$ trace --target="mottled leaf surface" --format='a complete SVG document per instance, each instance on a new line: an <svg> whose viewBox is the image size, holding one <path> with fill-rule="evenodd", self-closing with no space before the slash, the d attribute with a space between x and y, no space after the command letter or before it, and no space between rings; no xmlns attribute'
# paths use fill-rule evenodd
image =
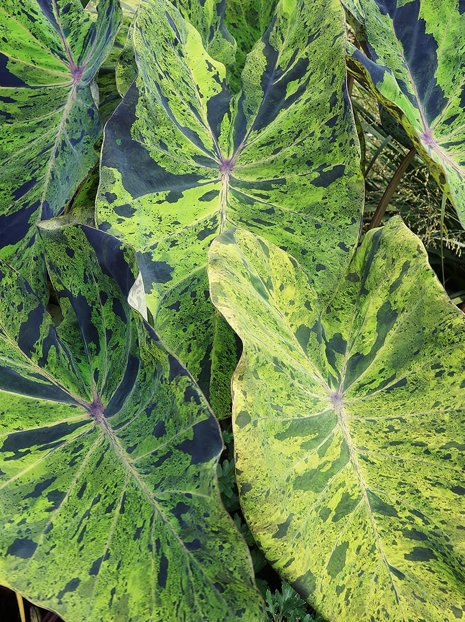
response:
<svg viewBox="0 0 465 622"><path fill-rule="evenodd" d="M361 77L402 124L422 156L429 165L436 179L449 195L463 224L465 222L465 0L345 0L346 6L362 24L366 38L366 54L351 47L351 69Z"/></svg>
<svg viewBox="0 0 465 622"><path fill-rule="evenodd" d="M132 3L120 2L122 10L122 20L109 55L100 67L96 80L98 88L99 99L98 104L99 113L103 124L108 120L121 100L122 96L118 89L117 76L117 69L119 65L120 58L125 48L132 19L136 2ZM98 14L97 10L98 2L93 0L86 5L86 10L94 19L98 19Z"/></svg>
<svg viewBox="0 0 465 622"><path fill-rule="evenodd" d="M231 68L235 66L236 50L236 43L226 27L224 22L225 0L172 0L171 4L178 9L182 16L199 32L204 46L209 55ZM121 95L125 95L137 75L137 69L132 32L129 33L124 50L119 59L116 72L118 89ZM131 0L122 4L124 12L132 22L138 11L148 0Z"/></svg>
<svg viewBox="0 0 465 622"><path fill-rule="evenodd" d="M91 92L90 84L99 66L111 48L119 23L120 10L117 0L100 0L97 20L93 21L77 0L1 0L0 8L0 258L13 258L17 267L33 281L43 278L38 267L39 250L34 242L36 235L35 223L42 218L48 218L61 212L82 180L98 159L94 145L100 134L101 126Z"/></svg>
<svg viewBox="0 0 465 622"><path fill-rule="evenodd" d="M223 447L219 428L201 393L186 370L166 351L153 331L126 301L139 270L133 256L112 237L89 227L69 226L57 229L53 220L42 224L48 270L61 307L62 321L57 326L23 279L7 264L0 263L0 539L0 581L42 605L59 613L67 622L107 620L126 622L233 620L261 620L261 603L253 584L251 562L244 542L221 504L216 475L217 461Z"/></svg>
<svg viewBox="0 0 465 622"><path fill-rule="evenodd" d="M254 45L262 36L269 26L276 9L277 0L226 0L226 7L224 19L225 24L229 32L235 39L237 48L236 53L236 61L231 69L229 78L233 88L238 84L240 86L240 75L244 66L247 55L252 49Z"/></svg>
<svg viewBox="0 0 465 622"><path fill-rule="evenodd" d="M242 76L242 92L232 98L227 86L225 66L206 54L200 34L175 10L159 0L150 0L139 11L133 34L139 75L105 129L97 213L99 226L130 243L137 251L149 306L157 329L169 346L183 361L212 401L210 379L213 375L222 386L220 402L227 404L230 376L235 366L234 338L210 303L206 270L208 245L218 233L235 223L260 234L292 252L312 274L318 293L327 298L348 264L358 235L362 193L356 137L345 85L345 33L343 11L338 1L289 0L281 3L269 29L249 54Z"/></svg>
<svg viewBox="0 0 465 622"><path fill-rule="evenodd" d="M84 180L65 210L67 220L76 224L84 224L95 228L95 201L98 189L99 181L99 168L97 164Z"/></svg>
<svg viewBox="0 0 465 622"><path fill-rule="evenodd" d="M465 406L465 317L450 301L429 266L422 243L397 219L367 234L330 306L325 307L298 261L271 244L244 231L228 231L212 244L210 263L212 300L244 342L244 353L233 380L233 412L237 475L242 507L255 538L278 571L329 620L409 622L442 622L465 618L465 489L464 484Z"/></svg>

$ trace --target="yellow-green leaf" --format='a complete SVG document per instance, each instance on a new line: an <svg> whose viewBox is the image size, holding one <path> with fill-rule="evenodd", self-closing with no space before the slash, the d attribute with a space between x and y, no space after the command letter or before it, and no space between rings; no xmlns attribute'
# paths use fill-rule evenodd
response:
<svg viewBox="0 0 465 622"><path fill-rule="evenodd" d="M322 297L327 299L348 265L358 237L363 190L356 135L345 83L345 28L343 12L338 0L287 0L280 3L269 28L248 56L242 76L242 91L235 97L228 90L225 66L212 58L205 49L199 32L174 9L161 0L146 0L139 10L133 33L139 75L106 128L102 157L101 180L96 210L99 227L125 240L136 249L154 325L198 381L210 400L223 405L220 415L228 412L229 378L236 364L234 339L209 301L206 267L208 246L217 234L234 223L258 233L293 253L315 277L315 286ZM213 368L218 361L222 366L218 372Z"/></svg>
<svg viewBox="0 0 465 622"><path fill-rule="evenodd" d="M94 22L78 0L2 0L0 6L0 258L12 260L30 281L44 282L39 265L41 260L40 251L34 243L37 221L59 215L99 156L93 146L100 136L101 126L90 85L99 67L111 48L119 25L120 13L118 0L99 0L98 17Z"/></svg>
<svg viewBox="0 0 465 622"><path fill-rule="evenodd" d="M252 533L276 569L329 620L372 622L451 622L465 616L465 488L464 484L465 416L465 316L451 302L429 266L422 243L397 219L367 235L329 304L322 302L309 275L294 258L266 241L241 230L226 232L213 243L210 253L210 282L213 301L243 341L244 352L233 381L233 412L237 475L241 504Z"/></svg>
<svg viewBox="0 0 465 622"><path fill-rule="evenodd" d="M363 27L366 39L366 54L350 45L350 67L402 124L438 182L448 194L462 223L465 224L465 6L462 0L344 0L346 5Z"/></svg>
<svg viewBox="0 0 465 622"><path fill-rule="evenodd" d="M114 238L88 226L60 226L53 220L41 224L48 270L58 301L61 319L54 322L25 280L5 262L0 264L0 580L35 603L57 612L67 622L195 622L258 621L262 619L262 601L253 583L252 567L247 547L221 503L216 472L218 459L223 448L219 427L192 377L166 349L150 326L128 304L138 271L133 253Z"/></svg>

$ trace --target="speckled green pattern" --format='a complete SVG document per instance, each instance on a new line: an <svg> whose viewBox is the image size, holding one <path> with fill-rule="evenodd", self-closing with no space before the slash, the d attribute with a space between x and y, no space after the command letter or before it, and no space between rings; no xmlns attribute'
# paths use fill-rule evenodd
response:
<svg viewBox="0 0 465 622"><path fill-rule="evenodd" d="M97 203L97 221L99 226L135 246L156 328L171 349L182 359L212 402L210 380L215 360L222 362L221 401L227 404L230 376L237 362L222 353L227 346L216 328L220 322L221 333L227 333L209 299L206 269L208 246L217 234L234 223L263 235L293 253L314 276L315 289L326 298L346 268L357 240L363 191L352 115L345 88L345 34L343 13L338 1L288 0L280 4L272 26L249 54L243 74L243 91L232 99L226 84L226 68L206 54L199 33L175 11L160 0L150 0L139 11L133 35L140 74L106 128L102 158L100 191Z"/></svg>
<svg viewBox="0 0 465 622"><path fill-rule="evenodd" d="M367 234L330 306L324 308L304 270L292 257L252 234L240 230L227 232L211 245L210 268L212 300L244 342L244 353L233 381L236 464L241 501L250 529L272 563L328 620L367 622L449 622L465 619L465 488L464 484L465 416L465 317L450 301L428 265L423 246L399 219Z"/></svg>
<svg viewBox="0 0 465 622"><path fill-rule="evenodd" d="M234 64L236 51L236 42L225 26L224 21L225 6L229 0L172 0L172 4L178 9L185 19L191 23L199 32L204 43L205 48L209 55L226 65L230 65Z"/></svg>
<svg viewBox="0 0 465 622"><path fill-rule="evenodd" d="M252 569L246 545L221 504L216 476L217 461L223 446L218 425L189 374L164 348L153 331L126 301L138 270L134 257L115 239L92 228L73 226L57 228L53 220L42 224L48 269L60 302L63 320L57 327L27 285L8 265L0 262L0 516L0 582L10 586L33 601L58 612L67 622L193 622L261 619L261 601L253 585Z"/></svg>
<svg viewBox="0 0 465 622"><path fill-rule="evenodd" d="M206 50L212 57L223 63L231 69L234 65L236 54L236 43L224 24L225 0L172 0L171 4L175 6L181 14L200 34ZM130 32L123 52L119 59L116 72L118 89L121 95L124 96L137 75L137 68L134 56L134 47L132 35ZM132 0L123 4L123 10L131 21L135 18L137 11L148 0Z"/></svg>
<svg viewBox="0 0 465 622"><path fill-rule="evenodd" d="M120 2L123 13L121 24L119 28L110 53L100 68L96 79L98 88L99 99L98 104L99 113L103 124L108 120L121 100L122 95L119 93L116 74L120 58L125 48L126 43L135 8L136 0L132 3ZM97 14L97 2L91 1L86 6L86 11L96 18Z"/></svg>
<svg viewBox="0 0 465 622"><path fill-rule="evenodd" d="M84 224L95 228L95 198L97 193L99 181L99 169L97 164L90 172L73 197L65 212L67 220L75 224Z"/></svg>
<svg viewBox="0 0 465 622"><path fill-rule="evenodd" d="M270 24L277 5L277 0L226 0L226 7L224 19L226 27L234 38L237 45L236 56L236 62L231 69L229 78L233 88L237 85L240 85L240 75L244 66L247 54L250 52L254 45L262 36Z"/></svg>
<svg viewBox="0 0 465 622"><path fill-rule="evenodd" d="M436 179L449 195L463 224L465 224L465 1L459 0L344 0L349 9L362 24L366 33L368 57L357 49L351 47L351 65L355 74L361 74L374 92L404 126L422 156L429 165Z"/></svg>
<svg viewBox="0 0 465 622"><path fill-rule="evenodd" d="M32 279L43 278L37 267L39 252L33 241L36 235L35 224L39 218L48 218L61 212L83 178L97 160L94 144L100 133L100 123L89 85L101 63L111 47L119 24L120 10L117 0L100 0L97 21L93 21L77 0L0 0L0 258L11 259L26 277L31 277L31 267L35 268Z"/></svg>

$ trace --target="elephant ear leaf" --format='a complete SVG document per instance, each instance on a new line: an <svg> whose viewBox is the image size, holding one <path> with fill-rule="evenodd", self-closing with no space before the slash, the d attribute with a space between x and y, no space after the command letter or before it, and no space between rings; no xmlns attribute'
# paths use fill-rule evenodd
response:
<svg viewBox="0 0 465 622"><path fill-rule="evenodd" d="M0 7L0 35L2 39L2 52L0 56L0 115L2 120L0 132L0 255L3 259L14 257L15 265L24 269L26 276L35 262L31 260L34 249L35 223L42 218L49 218L60 213L97 159L94 145L100 134L101 127L96 107L91 94L90 84L112 45L121 18L118 0L100 0L97 20L93 20L78 0L26 1L3 0Z"/></svg>
<svg viewBox="0 0 465 622"><path fill-rule="evenodd" d="M228 30L234 38L237 44L236 63L231 69L230 81L233 88L238 84L240 85L240 75L244 67L247 54L251 51L254 45L262 36L270 25L273 16L276 9L277 0L228 0L226 4L225 19L225 23Z"/></svg>
<svg viewBox="0 0 465 622"><path fill-rule="evenodd" d="M224 22L225 0L206 0L202 2L195 0L172 0L171 4L178 9L181 14L200 34L204 47L210 56L229 67L234 66L236 54L236 43L226 27ZM124 49L118 61L116 72L118 89L121 95L124 96L137 75L134 46L131 29ZM143 8L145 2L151 0L132 0L122 3L123 11L126 16L126 20L131 23L135 20L138 10Z"/></svg>
<svg viewBox="0 0 465 622"><path fill-rule="evenodd" d="M203 3L196 0L173 0L172 4L178 9L184 18L188 21L199 31L206 50L210 56L227 66L234 64L236 52L236 43L226 27L224 21L225 8L227 3L223 0L207 0Z"/></svg>
<svg viewBox="0 0 465 622"><path fill-rule="evenodd" d="M269 29L249 54L242 76L242 91L234 98L228 90L225 67L208 55L198 32L176 10L160 0L150 0L140 8L133 32L139 75L106 128L102 156L101 180L97 204L97 221L100 227L135 247L156 329L197 380L212 403L223 405L218 415L227 414L230 378L236 364L234 336L210 303L206 268L208 247L216 235L235 223L260 234L292 252L314 276L315 286L323 298L328 296L346 268L358 236L363 190L353 118L346 91L344 14L338 0L312 2L295 0L280 3Z"/></svg>
<svg viewBox="0 0 465 622"><path fill-rule="evenodd" d="M321 613L330 620L390 621L421 620L455 620L465 608L464 484L465 412L463 408L465 317L449 300L428 264L424 247L400 220L392 220L387 226L367 234L330 306L324 307L298 261L271 244L242 230L226 232L212 244L209 268L212 300L244 342L244 353L233 381L233 415L238 483L242 507L255 538L275 567Z"/></svg>
<svg viewBox="0 0 465 622"><path fill-rule="evenodd" d="M36 603L52 609L68 621L97 620L136 620L140 622L190 620L261 619L261 600L253 585L251 565L246 545L221 504L216 474L217 462L222 449L219 427L190 375L165 349L152 329L127 303L138 269L134 257L115 238L85 226L58 227L52 219L41 225L48 269L61 309L62 320L57 326L23 279L7 264L1 261L0 334L0 510L3 522L0 537L0 582L12 587Z"/></svg>
<svg viewBox="0 0 465 622"><path fill-rule="evenodd" d="M462 3L455 0L439 3L434 0L416 0L384 2L380 0L345 0L345 4L362 26L366 40L366 54L350 46L350 67L402 124L437 180L449 196L461 221L465 226L465 11Z"/></svg>
<svg viewBox="0 0 465 622"><path fill-rule="evenodd" d="M119 92L119 85L118 74L120 66L127 67L122 61L126 48L129 30L135 13L140 0L134 0L127 2L120 2L122 10L122 20L110 52L100 67L96 80L98 88L98 108L100 117L103 123L108 120L121 100L124 93ZM98 19L98 8L99 0L93 0L86 5L85 9L94 19Z"/></svg>

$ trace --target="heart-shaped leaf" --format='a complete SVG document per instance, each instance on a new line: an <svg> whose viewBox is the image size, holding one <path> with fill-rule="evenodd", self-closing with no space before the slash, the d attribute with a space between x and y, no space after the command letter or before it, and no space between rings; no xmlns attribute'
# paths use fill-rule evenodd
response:
<svg viewBox="0 0 465 622"><path fill-rule="evenodd" d="M119 25L120 13L118 0L100 0L97 20L93 20L77 0L3 0L0 7L0 36L2 40L0 59L0 255L3 259L14 258L15 264L32 281L44 280L38 266L40 253L32 242L36 234L35 223L42 218L49 218L60 213L97 159L94 145L100 134L101 127L96 107L92 97L90 83L111 47Z"/></svg>
<svg viewBox="0 0 465 622"><path fill-rule="evenodd" d="M449 300L428 264L423 245L398 219L367 234L329 306L323 305L307 275L296 260L269 243L243 231L225 233L211 246L210 269L212 299L244 343L244 353L233 381L236 464L241 503L251 531L277 570L329 620L400 622L427 620L433 622L461 619L465 610L465 495L464 478L465 420L464 397L465 375L465 317Z"/></svg>
<svg viewBox="0 0 465 622"><path fill-rule="evenodd" d="M348 264L357 239L363 191L353 119L345 88L345 27L342 9L337 0L289 0L280 4L268 30L249 55L242 76L242 93L232 98L227 86L225 67L207 55L198 32L174 9L161 0L148 0L140 7L133 33L139 76L106 127L97 210L98 225L131 244L136 250L155 327L166 342L188 367L220 414L227 413L230 376L236 364L234 337L210 303L206 270L208 246L217 234L234 223L259 233L293 253L315 276L315 288L326 299Z"/></svg>
<svg viewBox="0 0 465 622"><path fill-rule="evenodd" d="M0 580L35 602L56 611L68 621L120 620L141 622L191 620L261 619L261 602L253 584L251 563L246 546L220 502L216 469L222 443L219 428L204 399L186 370L166 351L151 328L127 303L138 269L132 254L112 237L85 226L56 227L54 220L42 224L49 273L58 297L62 319L57 326L26 283L8 264L0 263L0 354L0 513L3 519L0 534Z"/></svg>
<svg viewBox="0 0 465 622"><path fill-rule="evenodd" d="M344 0L344 3L362 25L365 33L367 55L351 46L351 67L402 124L439 183L449 195L463 224L465 224L465 5L462 0L449 0L439 3L435 0Z"/></svg>

